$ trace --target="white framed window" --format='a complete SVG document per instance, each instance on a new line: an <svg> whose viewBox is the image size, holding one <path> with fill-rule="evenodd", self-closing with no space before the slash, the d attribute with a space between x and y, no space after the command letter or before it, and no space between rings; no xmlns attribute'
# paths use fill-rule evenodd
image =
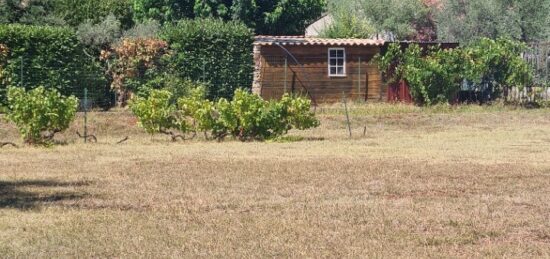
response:
<svg viewBox="0 0 550 259"><path fill-rule="evenodd" d="M329 48L328 53L328 73L330 77L342 77L346 76L346 58L345 49L343 48Z"/></svg>

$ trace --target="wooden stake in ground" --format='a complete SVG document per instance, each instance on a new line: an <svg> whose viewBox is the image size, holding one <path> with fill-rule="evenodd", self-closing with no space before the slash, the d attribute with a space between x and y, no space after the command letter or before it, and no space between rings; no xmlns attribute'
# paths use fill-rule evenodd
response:
<svg viewBox="0 0 550 259"><path fill-rule="evenodd" d="M352 133L350 121L347 105L347 102L345 92L343 92L343 102L345 110L347 124L349 133L349 137L352 138Z"/></svg>

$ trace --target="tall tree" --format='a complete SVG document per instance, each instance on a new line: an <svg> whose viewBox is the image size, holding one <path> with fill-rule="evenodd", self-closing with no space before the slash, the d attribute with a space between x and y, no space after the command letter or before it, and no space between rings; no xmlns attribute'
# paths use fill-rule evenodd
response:
<svg viewBox="0 0 550 259"><path fill-rule="evenodd" d="M415 26L426 21L429 10L420 0L361 0L361 6L366 18L373 24L378 34L389 34L389 39L410 39L415 37L417 32Z"/></svg>
<svg viewBox="0 0 550 259"><path fill-rule="evenodd" d="M257 20L259 16L258 9L258 5L256 4L256 0L233 0L233 3L231 7L232 19L238 21L240 21L246 25L250 28L256 28Z"/></svg>
<svg viewBox="0 0 550 259"><path fill-rule="evenodd" d="M256 29L256 32L262 34L272 34L276 35L285 34L303 34L307 26L317 20L322 14L326 6L326 0L280 0L278 1L259 1L259 11L262 15L260 18L259 23Z"/></svg>
<svg viewBox="0 0 550 259"><path fill-rule="evenodd" d="M515 14L514 18L519 28L521 40L526 41L546 40L550 38L550 0L507 0L505 3L507 9L512 10Z"/></svg>
<svg viewBox="0 0 550 259"><path fill-rule="evenodd" d="M132 7L132 0L115 0L117 1L109 0L49 0L52 4L54 6L53 11L55 15L63 19L69 25L76 27L83 23L87 22L98 23L103 21L110 14L114 15L121 24L121 28L128 29L133 25L132 14L133 16Z"/></svg>
<svg viewBox="0 0 550 259"><path fill-rule="evenodd" d="M441 11L437 14L437 24L439 36L444 39L465 42L470 42L476 39L484 37L492 38L505 37L526 41L542 40L548 39L550 30L550 1L546 0L471 0L467 1L461 0L447 0L443 2Z"/></svg>
<svg viewBox="0 0 550 259"><path fill-rule="evenodd" d="M194 8L195 0L133 0L134 19L138 22L140 22L151 19L156 20L162 23L176 21L185 18L190 18L194 17L194 13L193 8Z"/></svg>
<svg viewBox="0 0 550 259"><path fill-rule="evenodd" d="M370 21L366 18L364 13L359 6L359 1L346 1L338 2L332 1L329 6L330 16L327 20L333 22L327 22L325 29L319 33L321 37L330 38L369 38L376 34L376 30Z"/></svg>
<svg viewBox="0 0 550 259"><path fill-rule="evenodd" d="M436 37L429 28L433 26L429 23L430 7L420 0L332 0L330 5L331 13L334 17L334 22L333 27L339 27L344 28L364 24L368 24L372 31L368 36L384 38L392 40L419 39L430 40ZM427 35L420 34L425 32ZM355 19L358 21L352 23ZM368 35L362 35L363 38Z"/></svg>
<svg viewBox="0 0 550 259"><path fill-rule="evenodd" d="M250 28L254 29L258 34L302 34L307 26L320 17L326 6L326 0L133 0L134 17L136 21L143 21L147 19L155 19L162 23L169 22L174 22L183 18L193 18L197 17L206 18L219 18L225 21L233 20L242 22Z"/></svg>
<svg viewBox="0 0 550 259"><path fill-rule="evenodd" d="M218 17L227 20L231 19L241 21L251 28L253 28L257 34L270 34L279 35L288 34L292 35L304 33L306 27L320 17L326 6L326 0L196 0L194 8L195 15L199 17Z"/></svg>
<svg viewBox="0 0 550 259"><path fill-rule="evenodd" d="M29 0L25 1L17 0L0 0L0 23L18 23L25 24L48 25L64 25L65 21L54 13L55 6L53 2L48 0Z"/></svg>
<svg viewBox="0 0 550 259"><path fill-rule="evenodd" d="M194 12L196 16L204 18L213 17L218 17L227 20L232 16L230 12L233 1L231 0L196 0L194 7Z"/></svg>

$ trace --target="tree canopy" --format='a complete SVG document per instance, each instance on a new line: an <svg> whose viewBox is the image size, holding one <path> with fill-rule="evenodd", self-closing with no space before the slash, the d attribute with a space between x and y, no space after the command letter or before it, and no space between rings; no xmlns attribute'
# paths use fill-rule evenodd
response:
<svg viewBox="0 0 550 259"><path fill-rule="evenodd" d="M432 26L429 15L431 8L419 0L332 0L329 4L329 9L334 19L334 23L327 29L340 37L371 37L384 38L392 40L423 39L431 39L435 36L430 34L432 30L425 30L424 27L428 26ZM427 32L427 35L422 35L421 31Z"/></svg>
<svg viewBox="0 0 550 259"><path fill-rule="evenodd" d="M444 0L441 10L437 14L437 20L438 34L441 39L465 42L469 42L484 37L494 38L505 37L525 41L548 40L550 35L550 1L546 0L472 0L468 1Z"/></svg>
<svg viewBox="0 0 550 259"><path fill-rule="evenodd" d="M325 10L327 0L29 0L25 1L17 0L0 0L0 23L18 23L38 25L68 25L76 28L82 24L97 24L102 22L110 15L114 15L121 25L121 29L127 30L135 24L155 20L161 24L174 23L182 19L207 18L216 18L226 21L238 21L242 22L258 34L302 34L307 26L320 17Z"/></svg>
<svg viewBox="0 0 550 259"><path fill-rule="evenodd" d="M381 37L393 40L434 40L457 41L467 43L485 37L496 39L502 37L514 39L528 42L546 40L550 39L550 0L444 0L331 0L328 5L329 11L333 16L334 22L323 34L327 37Z"/></svg>
<svg viewBox="0 0 550 259"><path fill-rule="evenodd" d="M134 0L134 9L136 13L135 17L138 19L156 19L162 22L173 22L185 18L219 18L226 21L234 20L242 22L259 34L302 34L307 26L320 17L325 8L326 4L325 0L271 0L267 1L263 0L165 0L161 1L147 0Z"/></svg>

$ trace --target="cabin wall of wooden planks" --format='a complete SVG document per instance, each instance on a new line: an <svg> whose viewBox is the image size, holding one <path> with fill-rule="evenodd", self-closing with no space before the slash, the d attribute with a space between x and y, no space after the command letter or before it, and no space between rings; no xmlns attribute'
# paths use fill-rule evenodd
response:
<svg viewBox="0 0 550 259"><path fill-rule="evenodd" d="M290 55L278 46L261 46L257 69L259 73L257 84L262 97L266 99L278 99L285 93L296 93L308 96L318 103L341 101L345 94L347 99L377 101L385 100L387 90L382 81L381 74L376 65L370 63L373 57L380 52L380 47L370 46L284 46L292 55ZM346 58L346 76L340 77L329 77L328 69L328 50L333 47L338 48L345 48Z"/></svg>

